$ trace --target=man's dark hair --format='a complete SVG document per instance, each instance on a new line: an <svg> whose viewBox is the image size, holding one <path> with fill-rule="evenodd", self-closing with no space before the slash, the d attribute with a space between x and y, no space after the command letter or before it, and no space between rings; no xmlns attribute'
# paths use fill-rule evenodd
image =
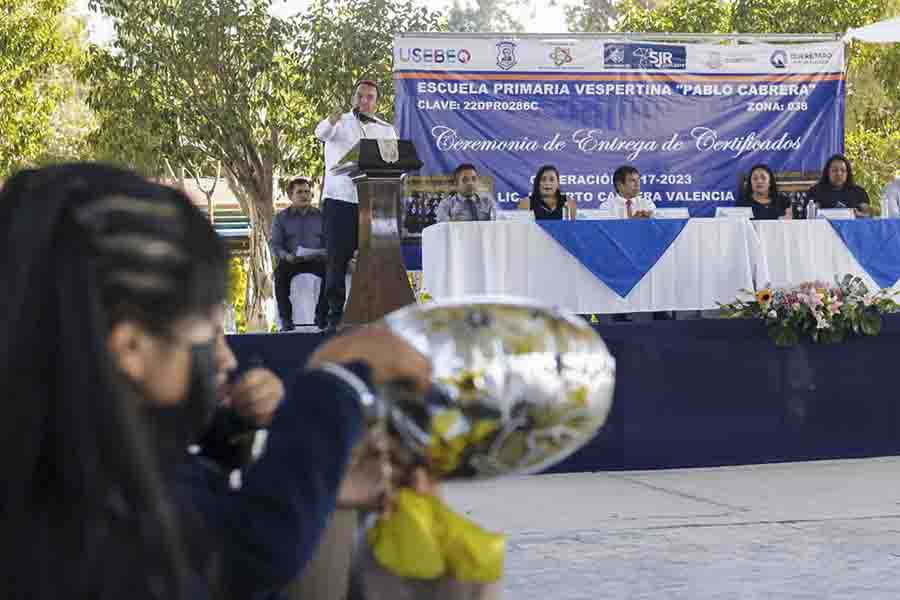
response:
<svg viewBox="0 0 900 600"><path fill-rule="evenodd" d="M295 187L304 184L312 188L312 184L311 180L305 177L295 177L288 182L287 189L287 193L289 197L293 192Z"/></svg>
<svg viewBox="0 0 900 600"><path fill-rule="evenodd" d="M632 174L639 174L638 168L628 165L622 165L614 171L613 179L614 189L618 194L618 186L624 183L627 177Z"/></svg>
<svg viewBox="0 0 900 600"><path fill-rule="evenodd" d="M470 170L475 171L476 175L478 173L478 169L472 164L468 163L463 163L456 167L453 173L454 182L457 180L460 173L466 170Z"/></svg>
<svg viewBox="0 0 900 600"><path fill-rule="evenodd" d="M358 89L362 85L366 85L375 88L378 99L381 95L380 88L377 83L373 80L369 79L359 79L355 84L353 88L354 95Z"/></svg>

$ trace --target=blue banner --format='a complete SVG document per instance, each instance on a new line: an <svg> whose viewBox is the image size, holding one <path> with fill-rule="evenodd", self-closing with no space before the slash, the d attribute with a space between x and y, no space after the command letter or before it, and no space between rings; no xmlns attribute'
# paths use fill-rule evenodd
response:
<svg viewBox="0 0 900 600"><path fill-rule="evenodd" d="M396 124L400 137L413 141L424 164L423 175L448 174L463 161L475 164L482 175L493 176L499 208L512 208L531 191L532 178L541 165L552 164L560 170L562 190L576 199L580 208L600 208L613 192L612 177L615 168L628 163L641 171L642 192L660 207L688 207L692 216L711 216L717 206L734 205L740 178L756 163L767 163L779 176L789 173L817 177L829 155L843 151L844 95L843 50L841 43L775 47L767 45L730 47L719 46L605 42L601 39L549 43L543 39L504 41L402 37L395 41Z"/></svg>

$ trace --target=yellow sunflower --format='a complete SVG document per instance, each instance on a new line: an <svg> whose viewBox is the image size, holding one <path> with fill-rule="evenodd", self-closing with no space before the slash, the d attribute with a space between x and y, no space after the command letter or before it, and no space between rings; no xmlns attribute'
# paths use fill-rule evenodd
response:
<svg viewBox="0 0 900 600"><path fill-rule="evenodd" d="M761 304L768 304L772 298L772 294L771 290L767 289L763 289L756 293L756 299L757 303Z"/></svg>

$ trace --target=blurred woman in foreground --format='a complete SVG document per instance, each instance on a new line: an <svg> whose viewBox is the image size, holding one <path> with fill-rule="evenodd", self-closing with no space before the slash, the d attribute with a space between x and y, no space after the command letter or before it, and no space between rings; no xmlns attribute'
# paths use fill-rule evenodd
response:
<svg viewBox="0 0 900 600"><path fill-rule="evenodd" d="M337 338L319 348L272 418L265 452L244 474L241 490L218 489L197 475L186 449L206 427L220 387L234 363L220 329L226 281L226 249L205 218L182 193L108 166L75 164L19 173L0 190L0 234L4 240L3 265L8 284L0 316L0 385L7 399L0 440L5 483L0 496L0 529L9 552L2 564L5 599L190 599L222 596L254 598L289 581L309 559L336 500L352 450L360 438L372 383L401 377L424 387L429 369L426 359L390 334L377 329ZM352 498L378 495L364 481L343 481Z"/></svg>

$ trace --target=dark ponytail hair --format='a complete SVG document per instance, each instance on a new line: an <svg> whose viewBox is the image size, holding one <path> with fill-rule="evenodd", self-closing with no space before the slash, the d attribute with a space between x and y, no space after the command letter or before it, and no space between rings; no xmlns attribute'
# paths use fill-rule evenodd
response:
<svg viewBox="0 0 900 600"><path fill-rule="evenodd" d="M169 333L176 318L209 308L225 299L226 250L205 218L182 193L117 168L93 164L69 164L16 174L0 189L0 227L5 246L0 261L8 283L0 311L0 387L7 397L0 426L0 453L5 481L0 497L0 522L8 548L17 548L3 563L15 598L97 597L97 590L117 590L132 597L187 599L195 558L186 548L182 527L160 467L159 447L142 418L142 400L114 366L105 345L110 328L121 319L132 319L161 334Z"/></svg>

